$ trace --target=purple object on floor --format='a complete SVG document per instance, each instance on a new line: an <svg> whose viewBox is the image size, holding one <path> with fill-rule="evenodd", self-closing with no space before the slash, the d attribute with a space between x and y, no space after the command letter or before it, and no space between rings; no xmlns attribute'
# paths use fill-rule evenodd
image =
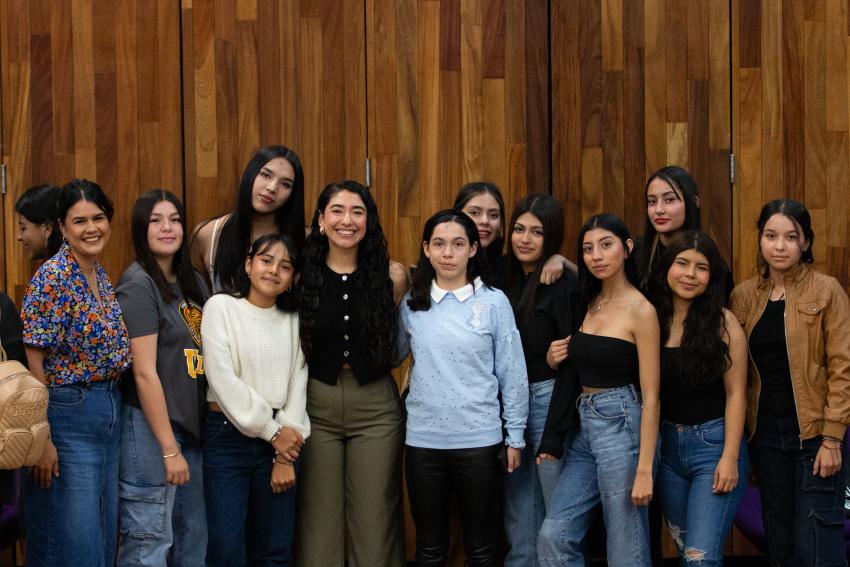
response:
<svg viewBox="0 0 850 567"><path fill-rule="evenodd" d="M762 515L762 510L758 488L755 486L748 486L735 518L735 524L744 536L761 550L764 551L765 537ZM845 519L844 528L845 550L845 555L850 559L850 520Z"/></svg>

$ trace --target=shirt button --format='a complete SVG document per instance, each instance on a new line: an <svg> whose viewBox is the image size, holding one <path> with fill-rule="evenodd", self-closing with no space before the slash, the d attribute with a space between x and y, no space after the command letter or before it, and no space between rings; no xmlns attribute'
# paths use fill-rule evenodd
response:
<svg viewBox="0 0 850 567"><path fill-rule="evenodd" d="M816 309L816 304L812 304L811 309L813 312L816 311L817 307Z"/></svg>
<svg viewBox="0 0 850 567"><path fill-rule="evenodd" d="M346 293L347 294L343 294L343 300L347 300L348 298L348 294Z"/></svg>
<svg viewBox="0 0 850 567"><path fill-rule="evenodd" d="M343 351L345 352L343 353L345 357L348 357L349 355L349 351L345 350L347 351Z"/></svg>
<svg viewBox="0 0 850 567"><path fill-rule="evenodd" d="M348 315L344 315L343 319L345 320L343 321L347 321L349 320L349 316Z"/></svg>
<svg viewBox="0 0 850 567"><path fill-rule="evenodd" d="M349 336L347 335L348 334L344 335L344 340L348 341L349 340Z"/></svg>
<svg viewBox="0 0 850 567"><path fill-rule="evenodd" d="M347 275L343 275L342 277L341 275L341 280L343 281L347 281L348 277Z"/></svg>

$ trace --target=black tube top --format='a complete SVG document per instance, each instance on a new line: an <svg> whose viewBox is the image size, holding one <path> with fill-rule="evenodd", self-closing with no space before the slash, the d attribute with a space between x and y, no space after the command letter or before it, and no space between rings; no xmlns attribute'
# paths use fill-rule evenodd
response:
<svg viewBox="0 0 850 567"><path fill-rule="evenodd" d="M625 386L631 384L639 385L639 372L637 348L635 344L622 339L600 335L588 334L578 331L573 334L569 346L569 357L577 371L580 384L585 387L598 388L613 388Z"/></svg>

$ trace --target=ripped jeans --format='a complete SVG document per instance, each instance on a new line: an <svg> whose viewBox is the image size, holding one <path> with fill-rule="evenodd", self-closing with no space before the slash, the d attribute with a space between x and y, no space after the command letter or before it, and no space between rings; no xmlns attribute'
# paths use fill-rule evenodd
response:
<svg viewBox="0 0 850 567"><path fill-rule="evenodd" d="M746 488L748 477L748 463L746 445L741 441L738 463L738 484L730 493L714 494L712 488L714 473L723 451L725 438L725 418L719 418L696 425L680 425L664 421L661 425L661 456L655 485L660 504L672 537L677 546L682 566L695 567L721 566L723 561L723 546Z"/></svg>
<svg viewBox="0 0 850 567"><path fill-rule="evenodd" d="M846 565L843 531L844 525L845 458L838 473L826 478L813 475L813 464L821 443L821 436L801 441L796 417L780 418L759 415L755 434L750 443L750 455L757 478L762 504L766 536L765 555L771 565L776 567L795 566L841 567Z"/></svg>

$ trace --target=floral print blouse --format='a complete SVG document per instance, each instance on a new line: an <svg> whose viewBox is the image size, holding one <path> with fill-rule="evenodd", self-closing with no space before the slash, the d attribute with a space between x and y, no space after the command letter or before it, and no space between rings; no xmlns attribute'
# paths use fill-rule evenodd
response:
<svg viewBox="0 0 850 567"><path fill-rule="evenodd" d="M46 350L43 366L45 376L51 385L68 385L115 379L131 364L128 333L112 286L105 271L99 264L95 265L99 297L103 303L102 309L67 244L63 244L59 252L41 266L31 281L24 299L21 314L24 329L23 340L25 345Z"/></svg>

